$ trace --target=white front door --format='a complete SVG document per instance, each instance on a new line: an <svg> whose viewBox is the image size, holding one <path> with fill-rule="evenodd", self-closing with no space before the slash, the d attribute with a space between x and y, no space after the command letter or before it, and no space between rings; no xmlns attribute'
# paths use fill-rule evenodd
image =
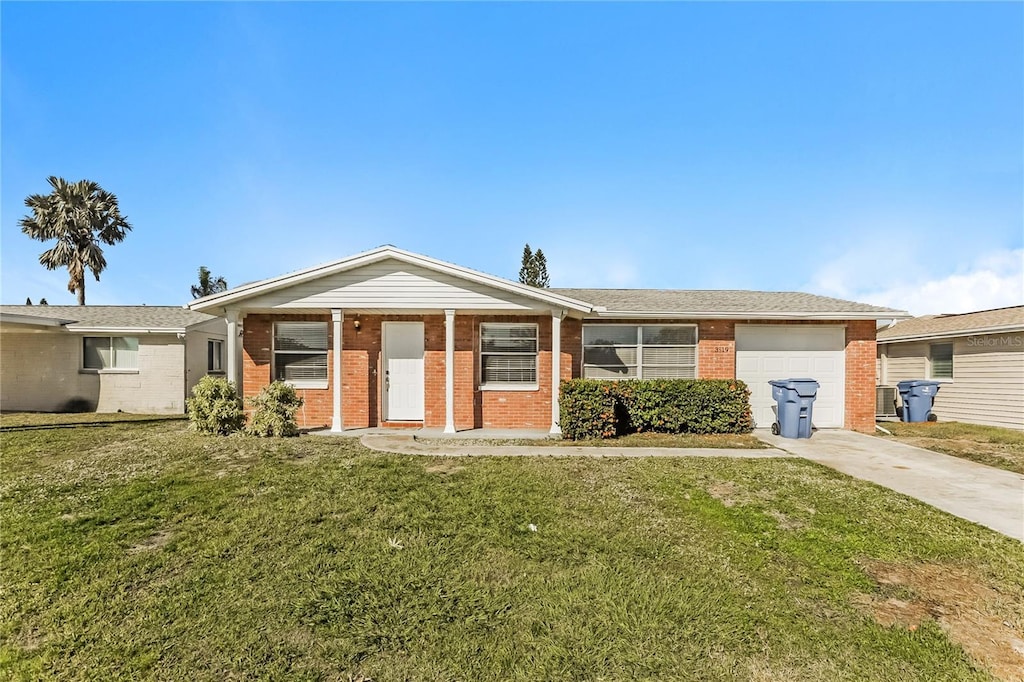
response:
<svg viewBox="0 0 1024 682"><path fill-rule="evenodd" d="M383 399L385 421L422 421L424 417L424 326L422 322L383 322L383 335L384 394Z"/></svg>
<svg viewBox="0 0 1024 682"><path fill-rule="evenodd" d="M845 386L845 328L840 326L782 325L736 325L736 377L747 384L751 392L751 408L756 428L768 428L775 421L775 415L770 380L797 378L813 378L820 384L813 407L812 425L817 428L842 428L844 421Z"/></svg>

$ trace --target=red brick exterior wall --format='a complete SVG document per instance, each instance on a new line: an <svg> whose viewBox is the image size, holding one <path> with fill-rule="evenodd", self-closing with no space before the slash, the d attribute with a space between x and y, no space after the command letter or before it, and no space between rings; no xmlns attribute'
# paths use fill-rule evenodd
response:
<svg viewBox="0 0 1024 682"><path fill-rule="evenodd" d="M726 320L701 321L698 326L698 378L719 379L734 379L736 374L735 349L735 322Z"/></svg>
<svg viewBox="0 0 1024 682"><path fill-rule="evenodd" d="M876 343L876 323L872 320L847 321L846 332L846 357L845 427L852 430L874 432L875 423Z"/></svg>
<svg viewBox="0 0 1024 682"><path fill-rule="evenodd" d="M523 428L548 429L551 424L551 316L484 316L456 315L454 390L455 397L454 416L456 428ZM425 384L424 427L444 427L445 418L445 331L443 315L407 316L346 315L343 327L342 379L343 411L345 429L381 425L382 325L384 321L423 321L425 337L424 378ZM479 327L482 322L536 322L539 336L538 389L525 391L489 390L479 388ZM869 321L780 321L776 324L846 324L846 371L845 426L850 429L868 431L874 429L875 343L875 322ZM331 315L282 314L278 315L249 314L245 318L243 344L243 385L246 398L254 395L271 380L272 321L326 321L330 343L333 348ZM711 320L698 322L698 377L703 378L735 378L735 326L741 323L766 324L762 321ZM297 417L302 427L330 427L333 411L333 351L328 351L328 388L299 390L306 403ZM582 321L566 318L561 325L561 379L579 378L582 371ZM625 324L681 323L676 320L623 320ZM358 317L361 327L357 332L353 323Z"/></svg>

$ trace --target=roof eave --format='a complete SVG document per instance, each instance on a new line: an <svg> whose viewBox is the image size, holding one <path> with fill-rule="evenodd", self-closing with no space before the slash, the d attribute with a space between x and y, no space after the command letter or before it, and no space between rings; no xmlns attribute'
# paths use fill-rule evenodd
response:
<svg viewBox="0 0 1024 682"><path fill-rule="evenodd" d="M7 313L0 313L0 323L9 324L33 326L54 327L59 327L73 321L60 319Z"/></svg>
<svg viewBox="0 0 1024 682"><path fill-rule="evenodd" d="M908 313L900 311L878 312L831 312L827 313L794 311L776 312L755 311L723 312L649 311L596 311L592 314L585 317L589 319L751 319L777 320L796 319L840 321L845 320L861 320L902 319L911 317Z"/></svg>
<svg viewBox="0 0 1024 682"><path fill-rule="evenodd" d="M1024 332L1024 324L1017 324L974 328L963 330L924 333L882 338L877 339L879 343L907 342L922 340L949 338L1003 333Z"/></svg>
<svg viewBox="0 0 1024 682"><path fill-rule="evenodd" d="M77 333L120 334L177 334L186 333L187 329L184 327L139 327L67 325L67 330Z"/></svg>

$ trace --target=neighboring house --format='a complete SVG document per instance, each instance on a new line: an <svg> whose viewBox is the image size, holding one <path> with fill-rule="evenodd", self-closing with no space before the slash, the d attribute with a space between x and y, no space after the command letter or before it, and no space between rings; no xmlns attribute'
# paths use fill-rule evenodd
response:
<svg viewBox="0 0 1024 682"><path fill-rule="evenodd" d="M225 359L226 325L224 319L179 307L157 306L0 306L0 409L7 411L84 411L183 414L186 397L198 380L209 373L226 374Z"/></svg>
<svg viewBox="0 0 1024 682"><path fill-rule="evenodd" d="M932 410L938 419L1024 429L1024 305L962 314L924 316L899 322L878 332L878 359L877 368L880 401L879 410L883 413L893 413L891 401L894 390L884 390L904 380L931 379L942 382Z"/></svg>
<svg viewBox="0 0 1024 682"><path fill-rule="evenodd" d="M383 425L443 427L446 432L479 427L548 429L557 434L559 381L581 376L598 378L661 377L742 379L750 385L756 426L769 427L773 419L769 379L810 376L822 383L813 418L816 426L873 430L875 415L874 369L876 320L906 317L901 311L801 293L722 291L539 289L391 247L385 246L338 261L243 286L188 303L189 308L227 317L228 366L240 354L243 368L240 378L244 394L250 396L276 378L291 382L306 400L298 418L302 427L329 426L332 430Z"/></svg>

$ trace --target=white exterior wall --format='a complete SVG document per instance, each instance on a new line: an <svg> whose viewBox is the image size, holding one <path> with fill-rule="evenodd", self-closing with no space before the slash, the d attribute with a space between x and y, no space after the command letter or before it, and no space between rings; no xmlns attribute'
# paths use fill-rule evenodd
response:
<svg viewBox="0 0 1024 682"><path fill-rule="evenodd" d="M72 399L84 400L98 412L124 412L162 414L184 413L185 382L185 344L173 334L150 335L139 334L138 371L81 371L83 335L65 331L27 332L5 330L0 336L0 410L62 411Z"/></svg>
<svg viewBox="0 0 1024 682"><path fill-rule="evenodd" d="M1024 333L995 335L977 335L937 340L933 343L954 343L953 380L943 380L935 401L934 413L942 421L956 421L1020 429L1024 429ZM888 356L886 384L895 386L898 381L927 378L927 360L930 342L886 343Z"/></svg>
<svg viewBox="0 0 1024 682"><path fill-rule="evenodd" d="M0 409L7 411L60 411L70 399L81 398L95 406L99 393L99 375L79 374L81 363L81 337L63 331L13 332L5 329L0 335Z"/></svg>
<svg viewBox="0 0 1024 682"><path fill-rule="evenodd" d="M513 294L502 292L491 287L394 260L387 260L295 285L254 298L246 302L247 309L356 309L374 311L461 309L502 310L517 311L538 309L538 302Z"/></svg>
<svg viewBox="0 0 1024 682"><path fill-rule="evenodd" d="M191 395L192 388L208 373L208 363L207 346L209 339L223 341L222 365L223 371L215 376L226 375L227 366L226 331L226 320L218 318L190 328L185 341L186 371L185 387L186 397Z"/></svg>

